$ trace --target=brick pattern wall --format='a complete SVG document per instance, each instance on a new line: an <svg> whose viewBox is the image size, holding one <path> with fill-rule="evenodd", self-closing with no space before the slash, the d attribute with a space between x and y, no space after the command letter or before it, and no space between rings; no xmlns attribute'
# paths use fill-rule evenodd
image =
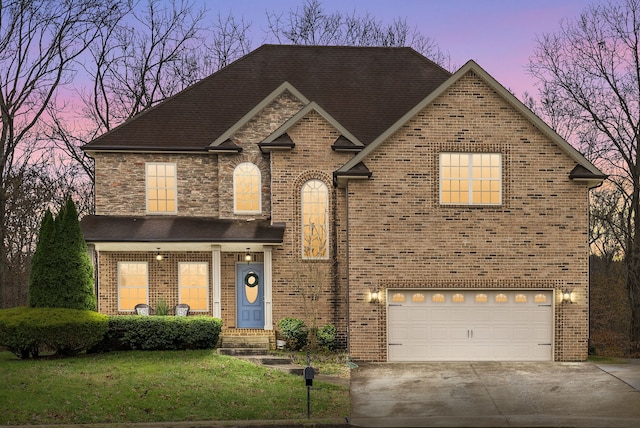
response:
<svg viewBox="0 0 640 428"><path fill-rule="evenodd" d="M218 199L218 170L215 156L209 155L163 154L103 153L95 153L96 191L96 215L119 215L142 216L146 215L146 187L145 162L175 162L177 167L177 177L178 215L191 216L218 216L219 212Z"/></svg>
<svg viewBox="0 0 640 428"><path fill-rule="evenodd" d="M273 288L274 308L273 319L276 324L282 317L291 316L302 318L308 325L332 323L340 330L339 337L344 342L346 335L346 295L344 238L344 190L333 188L332 173L351 158L352 154L331 151L331 145L340 135L334 127L317 113L312 111L287 131L296 145L292 151L271 153L272 185L272 218L274 222L283 222L287 224L283 245L273 250L274 280ZM304 183L311 179L318 179L325 183L329 190L329 258L325 260L302 260L300 191ZM314 294L319 299L313 300ZM316 287L322 290L317 293Z"/></svg>
<svg viewBox="0 0 640 428"><path fill-rule="evenodd" d="M364 159L374 176L369 180L350 181L346 190L332 187L332 173L354 155L332 151L330 147L340 133L317 113L311 112L287 131L296 145L292 150L262 154L256 145L301 108L302 104L288 93L278 98L231 137L244 150L236 155L96 154L97 214L145 215L144 162L176 162L178 166L178 214L243 218L267 218L287 224L283 245L273 249L273 325L286 316L302 317L309 325L332 323L338 328L341 341L348 337L352 359L367 361L386 361L386 301L374 306L367 301L370 290L394 288L527 288L575 291L577 303L561 305L559 296L555 305L555 360L569 361L586 359L588 318L587 187L570 181L567 176L576 163L519 115L471 72ZM496 207L440 206L438 191L438 156L441 151L466 152L500 152L503 156L503 204ZM177 303L177 261L212 261L210 252L169 253L162 265L157 264L151 253L104 253L100 253L100 308L103 313L117 314L117 260L141 260L149 262L151 306L161 297L171 305ZM301 260L300 189L308 179L320 179L329 187L329 259L313 261ZM242 161L257 164L262 174L262 215L240 216L233 213L233 170ZM243 260L244 253L222 253L222 315L225 331L250 335L260 334L263 330L234 330L236 314L236 263ZM303 297L300 292L311 276L319 279L313 283L322 290L315 300Z"/></svg>
<svg viewBox="0 0 640 428"><path fill-rule="evenodd" d="M585 360L587 351L588 309L587 187L567 179L575 163L476 77L470 73L404 126L364 161L374 175L371 180L363 182L351 181L348 187L350 257L349 261L351 354L354 359L371 361L386 360L386 317L384 304L372 305L366 301L372 289L386 290L392 277L394 288L474 288L479 287L561 289L568 288L576 293L578 300L574 305L555 303L555 359L563 361ZM443 206L439 204L438 164L441 151L462 152L499 152L503 154L503 204L495 207Z"/></svg>
<svg viewBox="0 0 640 428"><path fill-rule="evenodd" d="M219 180L220 210L220 218L237 218L241 219L256 218L269 218L271 214L271 173L269 155L261 153L257 144L265 139L288 119L296 113L303 107L302 103L286 91L266 107L233 135L232 141L243 149L241 153L234 155L223 155L219 157L220 181ZM234 214L233 185L233 173L236 167L243 162L250 162L258 166L261 172L262 188L262 214L258 215Z"/></svg>
<svg viewBox="0 0 640 428"><path fill-rule="evenodd" d="M185 262L207 262L211 271L211 253L205 252L178 252L162 253L166 257L161 261L156 261L154 252L100 252L99 256L100 260L98 300L99 312L109 315L129 314L133 313L129 311L122 312L118 311L118 262L136 261L147 262L148 268L148 304L155 309L159 300L162 299L171 308L179 303L178 298L178 263ZM209 310L205 312L194 312L200 315L212 315L212 303L209 299ZM209 287L211 290L211 278L209 273Z"/></svg>

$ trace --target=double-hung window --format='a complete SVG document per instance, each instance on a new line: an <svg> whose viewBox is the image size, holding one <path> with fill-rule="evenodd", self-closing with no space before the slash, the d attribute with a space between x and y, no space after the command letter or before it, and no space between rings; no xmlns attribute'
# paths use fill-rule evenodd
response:
<svg viewBox="0 0 640 428"><path fill-rule="evenodd" d="M141 303L148 304L148 266L147 262L118 262L118 311L133 311L136 305Z"/></svg>
<svg viewBox="0 0 640 428"><path fill-rule="evenodd" d="M208 310L208 264L203 262L181 262L178 269L179 275L179 303L187 303L192 311L204 311Z"/></svg>
<svg viewBox="0 0 640 428"><path fill-rule="evenodd" d="M147 213L152 214L175 214L177 211L177 188L176 163L146 163L146 193Z"/></svg>
<svg viewBox="0 0 640 428"><path fill-rule="evenodd" d="M440 167L440 203L444 205L500 205L502 201L502 155L498 153L440 153L439 163Z"/></svg>

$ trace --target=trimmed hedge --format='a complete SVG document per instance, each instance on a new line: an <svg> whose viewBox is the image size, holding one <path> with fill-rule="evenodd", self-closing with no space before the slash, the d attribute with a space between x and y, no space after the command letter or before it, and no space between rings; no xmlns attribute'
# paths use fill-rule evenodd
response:
<svg viewBox="0 0 640 428"><path fill-rule="evenodd" d="M108 329L108 317L93 311L63 308L43 308L18 307L0 310L0 346L4 346L20 358L24 359L37 357L41 352L51 351L61 355L74 355L88 349L102 340Z"/></svg>
<svg viewBox="0 0 640 428"><path fill-rule="evenodd" d="M101 352L119 350L167 350L206 349L215 348L222 328L222 319L203 316L175 317L164 316L109 316L109 329L103 341L94 347L91 351L96 352Z"/></svg>

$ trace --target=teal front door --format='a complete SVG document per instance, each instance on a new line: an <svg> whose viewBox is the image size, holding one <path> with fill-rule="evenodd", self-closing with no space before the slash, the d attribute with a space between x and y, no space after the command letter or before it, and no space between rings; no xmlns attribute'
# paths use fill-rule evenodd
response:
<svg viewBox="0 0 640 428"><path fill-rule="evenodd" d="M263 264L259 263L252 263L248 264L237 264L237 328L264 328L265 319L264 310L264 291Z"/></svg>

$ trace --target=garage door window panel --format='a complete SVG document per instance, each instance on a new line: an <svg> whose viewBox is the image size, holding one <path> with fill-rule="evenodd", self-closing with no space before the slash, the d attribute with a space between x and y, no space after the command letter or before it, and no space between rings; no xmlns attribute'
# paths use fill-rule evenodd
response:
<svg viewBox="0 0 640 428"><path fill-rule="evenodd" d="M417 303L421 303L425 302L425 298L424 294L418 293L417 293L412 296L412 302Z"/></svg>
<svg viewBox="0 0 640 428"><path fill-rule="evenodd" d="M534 302L537 303L546 303L547 301L547 296L543 294L537 294L534 299Z"/></svg>
<svg viewBox="0 0 640 428"><path fill-rule="evenodd" d="M404 294L399 293L395 293L392 298L391 301L395 303L401 303L405 302L405 298Z"/></svg>
<svg viewBox="0 0 640 428"><path fill-rule="evenodd" d="M517 294L514 299L515 303L526 303L527 301L527 296L523 294Z"/></svg>

